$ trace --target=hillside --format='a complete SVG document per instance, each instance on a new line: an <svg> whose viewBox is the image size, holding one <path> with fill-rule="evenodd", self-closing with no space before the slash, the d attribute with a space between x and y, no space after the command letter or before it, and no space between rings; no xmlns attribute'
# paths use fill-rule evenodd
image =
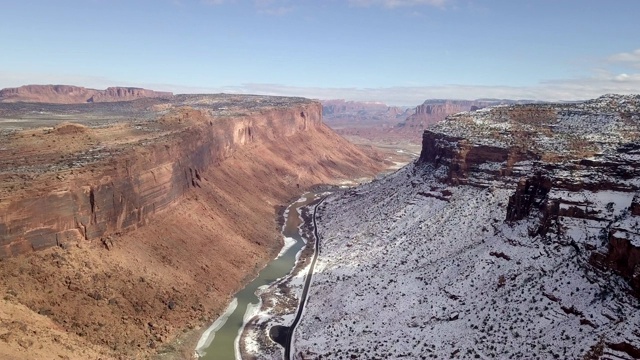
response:
<svg viewBox="0 0 640 360"><path fill-rule="evenodd" d="M295 335L295 354L301 358L423 358L634 359L640 355L640 335L637 330L640 287L638 279L640 233L638 145L640 125L640 96L609 95L583 103L499 106L452 116L424 132L421 159L392 175L363 186L331 196L319 209L320 254L305 313Z"/></svg>
<svg viewBox="0 0 640 360"><path fill-rule="evenodd" d="M283 243L275 217L287 202L315 184L337 182L343 179L374 174L384 166L381 160L354 147L323 125L320 104L306 99L236 95L178 95L168 99L140 99L128 102L70 105L20 103L0 104L3 127L0 136L0 290L3 295L0 317L0 356L4 359L43 358L148 358L162 352L181 358L192 355L200 326L208 323L225 307L230 296L272 257L278 253Z"/></svg>

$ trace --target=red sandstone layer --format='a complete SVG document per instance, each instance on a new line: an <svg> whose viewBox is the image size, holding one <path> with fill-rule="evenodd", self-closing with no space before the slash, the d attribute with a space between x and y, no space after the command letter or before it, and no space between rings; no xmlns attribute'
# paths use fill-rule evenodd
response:
<svg viewBox="0 0 640 360"><path fill-rule="evenodd" d="M61 125L51 129L30 129L11 134L0 156L1 164L14 164L19 172L3 171L0 192L0 238L5 259L0 262L0 292L6 296L0 309L0 318L15 318L16 326L0 330L0 358L22 358L41 354L88 358L145 358L158 351L176 352L174 341L187 329L206 323L224 308L229 297L283 245L275 220L278 210L297 194L315 184L374 173L381 168L381 161L365 154L335 134L322 123L319 103L298 101L289 106L259 106L243 113L220 110L229 115L213 115L215 111L190 107L160 106L159 118L148 123L116 125L104 128Z"/></svg>

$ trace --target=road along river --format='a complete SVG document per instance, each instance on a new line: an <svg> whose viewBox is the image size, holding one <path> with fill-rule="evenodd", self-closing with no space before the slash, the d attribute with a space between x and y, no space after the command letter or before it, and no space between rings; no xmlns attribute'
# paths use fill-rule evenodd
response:
<svg viewBox="0 0 640 360"><path fill-rule="evenodd" d="M312 216L314 238L315 236L314 247L315 247L313 257L305 280L304 285L295 319L290 326L277 326L273 327L270 334L272 339L282 345L285 349L284 356L284 360L289 360L291 357L291 350L293 334L298 323L302 315L306 301L308 292L311 282L315 265L317 260L319 249L319 236L317 232L316 213L318 206L325 200L324 196L320 201L315 204Z"/></svg>
<svg viewBox="0 0 640 360"><path fill-rule="evenodd" d="M279 255L264 268L254 280L237 293L225 311L204 333L200 339L196 348L196 352L200 358L210 360L229 360L240 359L239 346L239 338L246 323L254 314L260 305L260 301L255 292L260 288L265 287L289 273L295 265L296 255L305 245L300 234L299 227L301 223L298 211L321 196L314 193L307 193L287 208L284 214L285 221L282 232L285 238L285 245Z"/></svg>

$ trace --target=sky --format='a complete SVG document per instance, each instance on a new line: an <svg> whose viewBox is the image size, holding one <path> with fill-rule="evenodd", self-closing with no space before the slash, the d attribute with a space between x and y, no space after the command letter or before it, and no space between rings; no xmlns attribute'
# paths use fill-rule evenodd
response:
<svg viewBox="0 0 640 360"><path fill-rule="evenodd" d="M68 84L102 89L111 86L133 86L183 93L248 93L383 102L392 105L413 106L433 98L471 99L488 98L551 100L575 100L593 98L606 93L640 93L640 0L216 0L0 0L0 88L34 84Z"/></svg>

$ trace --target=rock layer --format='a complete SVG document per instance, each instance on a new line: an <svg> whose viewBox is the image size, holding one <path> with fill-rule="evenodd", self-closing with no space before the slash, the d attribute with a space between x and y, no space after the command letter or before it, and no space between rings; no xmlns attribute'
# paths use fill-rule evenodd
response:
<svg viewBox="0 0 640 360"><path fill-rule="evenodd" d="M423 131L433 125L443 120L448 116L463 112L473 112L477 110L491 106L502 105L525 103L532 103L535 101L521 100L506 100L488 99L466 100L440 99L429 99L424 102L413 109L413 113L408 115L404 121L396 125L392 132L405 135L406 136L419 141Z"/></svg>
<svg viewBox="0 0 640 360"><path fill-rule="evenodd" d="M162 211L180 199L188 189L201 186L203 170L222 162L240 147L252 142L285 139L299 131L310 131L322 125L320 108L318 103L302 103L285 109L266 109L248 116L217 119L214 127L213 118L204 110L181 111L178 115L165 116L161 121L175 117L193 124L167 137L146 145L142 154L137 148L122 149L117 156L111 158L102 170L82 179L82 183L62 184L44 194L23 194L21 199L4 198L0 205L3 215L0 219L0 258L19 254L81 239L92 240L144 225L152 214Z"/></svg>
<svg viewBox="0 0 640 360"><path fill-rule="evenodd" d="M328 197L318 209L319 256L304 315L294 335L295 358L398 358L636 359L640 343L637 289L640 217L636 216L640 178L638 143L640 96L611 95L577 104L504 106L451 116L424 133L424 144L420 160L376 181Z"/></svg>
<svg viewBox="0 0 640 360"><path fill-rule="evenodd" d="M131 87L110 87L105 90L98 90L81 87L65 85L27 85L15 88L7 88L0 90L0 102L31 102L54 103L69 104L82 103L105 102L128 101L143 98L169 98L174 95L170 92L160 92L146 89Z"/></svg>
<svg viewBox="0 0 640 360"><path fill-rule="evenodd" d="M46 345L63 348L72 343L95 349L102 358L144 358L156 351L175 352L176 346L186 347L186 352L175 354L176 359L191 357L197 338L179 339L185 329L193 329L212 320L225 307L230 296L280 250L282 240L275 219L282 205L313 185L373 174L383 166L381 160L364 153L328 129L321 121L320 104L300 98L219 95L215 96L177 95L173 100L143 99L129 103L77 105L37 105L46 113L21 124L26 128L5 132L0 153L0 210L6 259L0 260L0 292L12 306L2 307L0 314L15 307L54 324L72 339ZM12 358L5 352L16 348L24 359L34 353L10 338L0 349L0 357ZM35 334L17 329L16 336L34 341L49 334L43 331ZM95 111L111 112L116 118L94 122ZM72 110L77 125L62 124ZM35 126L40 122L60 124L44 129Z"/></svg>
<svg viewBox="0 0 640 360"><path fill-rule="evenodd" d="M640 96L607 95L597 99L577 104L548 104L501 106L450 116L447 120L424 132L423 147L419 162L443 168L442 180L452 184L468 184L484 187L501 187L514 188L514 193L509 200L506 220L512 222L531 217L539 217L538 227L529 231L531 235L561 236L570 232L573 225L578 219L589 220L601 233L574 245L592 255L592 263L614 270L629 280L636 292L640 296L640 270L638 252L640 248L637 225L640 212L636 193L640 187L640 172L638 144L640 131ZM597 241L597 237L608 241Z"/></svg>

